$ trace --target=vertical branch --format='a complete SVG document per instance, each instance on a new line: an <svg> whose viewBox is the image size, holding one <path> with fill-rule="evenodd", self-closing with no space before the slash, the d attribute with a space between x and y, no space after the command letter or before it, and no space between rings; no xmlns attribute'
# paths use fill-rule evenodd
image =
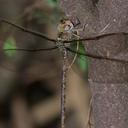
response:
<svg viewBox="0 0 128 128"><path fill-rule="evenodd" d="M63 48L63 52L62 50L63 54L63 65L62 76L61 91L61 128L65 128L65 119L66 117L65 118L66 108L66 96L65 92L66 86L66 82L67 68L68 70L67 65L67 52L66 48Z"/></svg>

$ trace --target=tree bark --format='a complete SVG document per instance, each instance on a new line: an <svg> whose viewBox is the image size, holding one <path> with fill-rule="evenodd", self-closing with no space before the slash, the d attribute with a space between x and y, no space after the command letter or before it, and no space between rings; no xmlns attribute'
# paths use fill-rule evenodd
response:
<svg viewBox="0 0 128 128"><path fill-rule="evenodd" d="M128 63L122 63L105 60L100 60L92 58L88 58L90 59L89 71L89 75L88 75L93 97L93 105L92 103L95 124L95 128L127 128L128 122L128 67ZM85 30L81 33L81 37L88 37L105 33L120 32L128 32L128 1L126 0L69 0L60 0L60 5L63 10L67 16L71 17L75 17L79 19L81 24L80 27L85 24ZM87 52L97 55L102 56L107 56L113 58L117 58L125 60L128 60L128 37L123 35L117 36L111 36L100 39L95 41L91 41L85 42L85 47Z"/></svg>

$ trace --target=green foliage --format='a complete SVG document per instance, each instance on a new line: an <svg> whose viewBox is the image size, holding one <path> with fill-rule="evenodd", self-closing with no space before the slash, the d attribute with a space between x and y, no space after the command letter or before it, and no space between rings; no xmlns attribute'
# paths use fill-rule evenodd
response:
<svg viewBox="0 0 128 128"><path fill-rule="evenodd" d="M62 13L59 9L58 7L57 0L45 0L46 2L47 7L46 5L46 7L41 9L39 8L35 9L32 13L32 17L33 19L37 19L38 23L41 24L51 25L56 24L57 21L58 23L58 19L59 20Z"/></svg>
<svg viewBox="0 0 128 128"><path fill-rule="evenodd" d="M81 73L82 72L86 77L88 70L88 57L87 57L83 55L77 54L77 56L76 61L75 61ZM84 54L86 53L84 46L80 41L79 43L79 47L78 52ZM77 45L77 43L73 43L71 46L71 47L75 52L77 48L76 49Z"/></svg>
<svg viewBox="0 0 128 128"><path fill-rule="evenodd" d="M5 53L8 57L12 57L16 54L16 50L11 50L12 49L16 49L16 43L15 39L11 36L9 36L5 41L3 47ZM9 48L10 50L8 50Z"/></svg>
<svg viewBox="0 0 128 128"><path fill-rule="evenodd" d="M57 5L57 0L47 0L47 1L49 5L49 6L54 7L58 6Z"/></svg>
<svg viewBox="0 0 128 128"><path fill-rule="evenodd" d="M48 23L48 25L50 20L49 19L49 15L41 10L38 9L34 11L32 15L33 15L33 18L38 19L38 23L40 24L44 24Z"/></svg>
<svg viewBox="0 0 128 128"><path fill-rule="evenodd" d="M81 71L83 72L87 72L88 70L88 58L87 57L82 55L78 55L77 62ZM79 48L79 52L85 54L86 52L84 47L82 43L80 43Z"/></svg>

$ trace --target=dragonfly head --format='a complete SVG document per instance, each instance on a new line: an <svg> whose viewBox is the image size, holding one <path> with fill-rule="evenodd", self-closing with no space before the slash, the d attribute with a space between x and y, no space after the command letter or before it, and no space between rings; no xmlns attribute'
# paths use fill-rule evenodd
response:
<svg viewBox="0 0 128 128"><path fill-rule="evenodd" d="M58 32L59 32L68 33L66 32L70 33L74 27L72 22L68 19L61 19L59 24L58 27Z"/></svg>

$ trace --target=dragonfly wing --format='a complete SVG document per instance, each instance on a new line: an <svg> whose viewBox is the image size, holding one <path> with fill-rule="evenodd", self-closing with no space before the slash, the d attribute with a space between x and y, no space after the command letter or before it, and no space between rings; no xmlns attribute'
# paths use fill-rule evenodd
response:
<svg viewBox="0 0 128 128"><path fill-rule="evenodd" d="M59 48L55 46L53 46L49 48L34 48L36 49L32 48L5 48L4 46L2 50L1 48L0 59L1 57L0 67L3 68L4 68L11 71L16 72L16 70L18 66L18 65L22 65L22 63L24 63L24 64L23 65L27 65L25 63L28 63L27 61L29 61L29 63L35 63L34 62L34 61L43 62L41 63L46 62L48 62L53 56L53 59L56 55L56 52L53 52ZM9 52L14 52L16 53L12 55L14 56L8 56L6 53Z"/></svg>

